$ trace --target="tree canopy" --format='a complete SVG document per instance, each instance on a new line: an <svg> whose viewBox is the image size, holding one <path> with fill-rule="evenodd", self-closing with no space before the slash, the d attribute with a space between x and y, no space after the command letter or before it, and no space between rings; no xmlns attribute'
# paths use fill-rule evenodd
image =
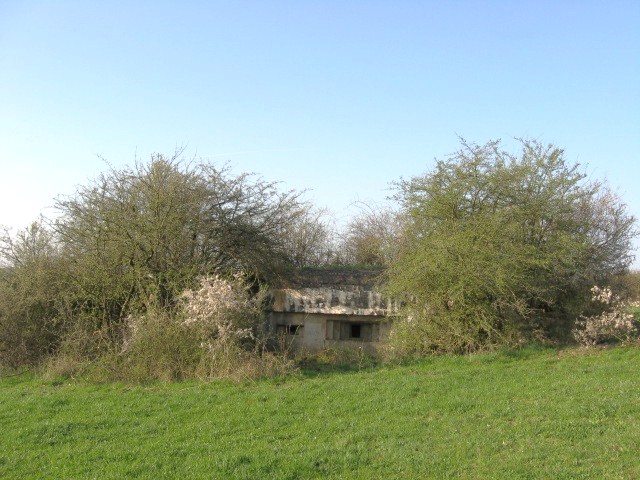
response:
<svg viewBox="0 0 640 480"><path fill-rule="evenodd" d="M261 282L282 274L297 260L291 252L287 234L306 217L310 208L295 191L281 192L277 185L250 174L233 175L227 167L219 168L212 164L183 161L178 153L173 156L153 155L148 162L137 162L133 167L111 168L89 184L79 187L75 194L57 199L55 206L60 214L55 220L41 222L14 238L7 234L0 240L0 256L4 265L0 281L0 350L16 350L12 345L21 342L27 350L38 350L26 356L35 359L51 350L65 332L83 323L89 332L101 332L110 344L117 344L122 338L122 326L129 315L142 315L151 310L173 308L182 292L197 285L200 276L213 274L228 275L241 271ZM30 332L40 339L46 331L47 342L30 342Z"/></svg>
<svg viewBox="0 0 640 480"><path fill-rule="evenodd" d="M479 145L463 142L459 151L437 163L431 172L395 183L398 210L366 208L348 224L340 242L335 240L327 213L301 200L301 192L279 190L278 185L251 174L234 174L226 167L157 154L124 168L111 168L72 195L55 200L59 216L52 220L43 219L16 235L0 234L0 366L38 365L46 358L59 359L62 366L109 358L148 372L158 355L187 367L169 371L191 371L202 358L202 339L184 327L184 292L202 285L202 279L218 278L225 287L245 282L235 301L245 301L244 294L259 292L258 284L287 274L290 268L350 264L379 268L390 296L404 305L402 315L395 319L391 341L400 353L462 352L535 338L569 339L576 317L585 312L594 285L617 285L633 259L631 244L637 224L619 197L603 182L589 179L579 165L566 161L563 149L523 139L518 155L504 151L498 140ZM237 343L242 358L261 359L262 352L245 358L247 341ZM257 339L259 318L253 316L251 334ZM263 338L251 348L268 343ZM207 334L213 342L215 328Z"/></svg>
<svg viewBox="0 0 640 480"><path fill-rule="evenodd" d="M418 351L469 351L483 346L533 335L556 336L568 333L568 324L582 308L590 287L626 270L632 260L631 241L635 233L635 221L617 195L601 182L589 181L578 165L567 162L562 149L522 139L520 155L514 155L502 150L498 140L482 145L469 144L463 140L461 150L438 162L432 172L396 183L398 199L406 219L399 255L390 267L388 288L391 294L405 298L407 320L397 330L407 349Z"/></svg>
<svg viewBox="0 0 640 480"><path fill-rule="evenodd" d="M241 270L266 278L278 273L287 262L288 257L282 233L307 211L296 192L280 192L276 185L247 174L236 175L207 163L187 164L174 157L154 155L149 163L137 163L133 168L113 169L100 176L95 183L80 188L74 196L59 199L56 205L62 215L55 223L55 230L64 247L64 255L73 260L77 285L97 300L104 298L106 289L116 296L118 309L126 306L133 296L152 300L165 307L199 275Z"/></svg>
<svg viewBox="0 0 640 480"><path fill-rule="evenodd" d="M361 211L348 224L342 239L341 249L345 262L360 266L384 268L392 261L397 252L397 240L403 225L402 219L398 213L389 208L377 208L360 203Z"/></svg>

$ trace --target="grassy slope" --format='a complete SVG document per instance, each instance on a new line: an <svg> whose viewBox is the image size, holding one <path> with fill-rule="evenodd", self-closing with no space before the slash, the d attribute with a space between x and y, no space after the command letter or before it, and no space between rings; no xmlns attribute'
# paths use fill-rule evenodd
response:
<svg viewBox="0 0 640 480"><path fill-rule="evenodd" d="M640 478L640 349L617 349L589 352L525 351L516 355L503 353L462 358L441 357L408 366L241 385L223 383L158 385L148 387L47 383L24 376L0 379L0 478L387 478Z"/></svg>

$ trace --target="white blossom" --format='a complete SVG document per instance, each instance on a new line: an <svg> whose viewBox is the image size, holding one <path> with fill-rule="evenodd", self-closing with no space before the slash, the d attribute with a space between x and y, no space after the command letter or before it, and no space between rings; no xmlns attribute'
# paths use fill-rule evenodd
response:
<svg viewBox="0 0 640 480"><path fill-rule="evenodd" d="M577 321L573 333L575 339L580 343L587 346L593 346L608 341L612 340L624 342L637 337L638 333L634 318L632 314L626 312L627 308L634 305L623 302L620 297L614 294L609 287L603 288L595 286L591 289L593 301L601 303L606 306L605 311L599 315L589 316L590 317L580 316Z"/></svg>
<svg viewBox="0 0 640 480"><path fill-rule="evenodd" d="M215 275L201 278L199 288L185 291L182 296L185 318L182 324L197 331L202 339L201 345L207 349L214 348L213 343L235 343L245 340L254 339L254 330L257 318L260 314L260 305L261 297L251 297L242 274L237 274L228 279Z"/></svg>

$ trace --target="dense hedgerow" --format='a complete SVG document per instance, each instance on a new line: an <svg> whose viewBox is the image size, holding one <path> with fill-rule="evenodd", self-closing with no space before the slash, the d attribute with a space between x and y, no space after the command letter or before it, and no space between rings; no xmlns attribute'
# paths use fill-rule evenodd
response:
<svg viewBox="0 0 640 480"><path fill-rule="evenodd" d="M185 376L184 367L197 352L181 335L197 335L181 323L184 290L194 289L202 275L221 275L228 278L236 272L247 271L252 282L269 280L284 275L295 259L301 262L313 252L313 239L301 239L295 244L303 253L291 252L288 238L303 223L306 232L310 208L296 192L279 192L277 185L248 174L232 175L229 170L206 163L184 162L178 154L170 158L155 154L148 163L140 162L131 167L109 170L71 196L56 199L57 217L53 220L43 220L16 235L4 234L0 240L0 365L13 368L38 366L46 360L70 370L72 364L111 363L120 358L133 323L145 326L148 341L166 345L165 358L176 354L177 372L168 376ZM180 352L170 351L172 345L184 345Z"/></svg>
<svg viewBox="0 0 640 480"><path fill-rule="evenodd" d="M78 375L127 380L246 377L276 374L292 370L285 343L268 338L263 327L263 291L254 287L288 275L291 268L360 262L383 268L384 289L402 308L395 321L386 353L392 358L439 353L466 353L496 347L520 345L531 340L593 344L632 339L636 334L627 307L593 308L590 289L593 285L609 285L629 298L640 293L638 275L628 275L637 223L619 197L602 182L589 181L579 167L566 161L562 149L524 140L520 156L503 152L498 141L481 146L463 142L461 151L437 163L432 172L396 184L398 208L392 212L371 211L349 225L340 251L336 249L320 210L314 210L294 191L280 192L276 185L249 174L234 175L226 168L157 155L130 168L111 169L70 196L56 199L57 219L44 219L13 236L6 233L0 237L0 368L37 368L44 365L50 375Z"/></svg>

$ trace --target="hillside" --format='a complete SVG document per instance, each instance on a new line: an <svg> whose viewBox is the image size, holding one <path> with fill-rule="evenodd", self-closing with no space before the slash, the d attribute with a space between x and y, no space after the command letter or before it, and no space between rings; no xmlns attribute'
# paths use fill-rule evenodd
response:
<svg viewBox="0 0 640 480"><path fill-rule="evenodd" d="M242 384L222 383L155 384L147 386L101 385L64 381L45 382L26 375L0 378L0 478L236 478L241 479L364 478L638 478L640 474L640 373L640 350L619 348L606 350L529 350L462 357L440 357L406 365L347 372L304 372L300 377Z"/></svg>

